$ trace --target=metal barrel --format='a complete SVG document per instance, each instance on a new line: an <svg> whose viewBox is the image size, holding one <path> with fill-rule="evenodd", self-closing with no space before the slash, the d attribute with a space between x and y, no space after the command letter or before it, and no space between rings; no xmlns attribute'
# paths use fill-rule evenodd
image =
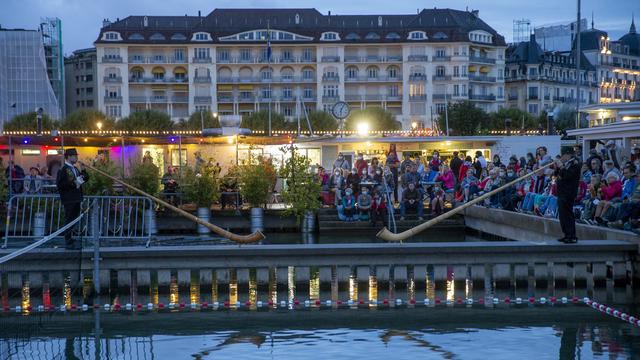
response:
<svg viewBox="0 0 640 360"><path fill-rule="evenodd" d="M155 210L153 208L149 208L145 210L146 224L149 235L153 235L157 234L156 218L155 214Z"/></svg>
<svg viewBox="0 0 640 360"><path fill-rule="evenodd" d="M262 231L264 230L264 209L260 207L254 207L250 209L251 221L251 232Z"/></svg>
<svg viewBox="0 0 640 360"><path fill-rule="evenodd" d="M32 229L34 238L35 237L44 237L45 233L46 221L46 214L43 212L36 212L34 215L33 227Z"/></svg>
<svg viewBox="0 0 640 360"><path fill-rule="evenodd" d="M202 220L206 222L210 222L211 212L209 208L207 207L199 207L197 210L197 217ZM210 230L206 227L202 225L198 224L197 229L198 227L198 234L201 235L206 235L210 234Z"/></svg>
<svg viewBox="0 0 640 360"><path fill-rule="evenodd" d="M315 215L313 211L307 211L304 216L303 218L302 227L302 232L311 232L315 231L316 224L316 220Z"/></svg>

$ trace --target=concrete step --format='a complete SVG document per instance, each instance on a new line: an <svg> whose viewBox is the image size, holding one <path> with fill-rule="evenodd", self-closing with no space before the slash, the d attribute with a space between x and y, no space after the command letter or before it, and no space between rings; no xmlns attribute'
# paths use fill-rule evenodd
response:
<svg viewBox="0 0 640 360"><path fill-rule="evenodd" d="M350 231L373 230L382 228L382 225L379 221L374 227L370 221L358 221L348 222L337 220L330 221L323 221L319 223L319 231ZM451 228L460 228L464 227L464 220L461 218L457 218L453 218L447 219L434 226L434 228L442 229ZM398 230L407 230L423 223L425 221L420 221L416 218L412 219L408 218L403 221L396 220L396 226Z"/></svg>

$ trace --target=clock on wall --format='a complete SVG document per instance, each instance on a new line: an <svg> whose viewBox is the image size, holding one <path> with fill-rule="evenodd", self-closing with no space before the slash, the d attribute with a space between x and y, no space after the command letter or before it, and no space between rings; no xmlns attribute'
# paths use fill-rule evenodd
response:
<svg viewBox="0 0 640 360"><path fill-rule="evenodd" d="M343 101L339 101L334 104L332 108L332 115L336 118L340 120L343 120L349 116L350 110L349 106L347 103Z"/></svg>

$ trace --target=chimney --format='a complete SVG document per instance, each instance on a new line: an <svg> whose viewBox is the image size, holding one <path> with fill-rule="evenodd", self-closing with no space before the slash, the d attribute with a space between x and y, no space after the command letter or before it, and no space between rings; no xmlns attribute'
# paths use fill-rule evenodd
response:
<svg viewBox="0 0 640 360"><path fill-rule="evenodd" d="M198 10L198 17L201 17L201 12L202 11Z"/></svg>
<svg viewBox="0 0 640 360"><path fill-rule="evenodd" d="M110 25L111 25L111 23L109 19L107 18L105 19L103 19L102 27L106 27Z"/></svg>
<svg viewBox="0 0 640 360"><path fill-rule="evenodd" d="M328 14L329 18L331 16L331 12L329 9Z"/></svg>
<svg viewBox="0 0 640 360"><path fill-rule="evenodd" d="M479 16L479 10L472 10L471 12L477 19Z"/></svg>

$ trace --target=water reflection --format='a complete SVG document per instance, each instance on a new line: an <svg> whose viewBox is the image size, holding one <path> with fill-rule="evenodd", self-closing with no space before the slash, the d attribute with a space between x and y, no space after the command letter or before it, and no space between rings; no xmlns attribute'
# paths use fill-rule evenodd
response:
<svg viewBox="0 0 640 360"><path fill-rule="evenodd" d="M23 311L28 312L28 310L27 310L31 303L30 296L30 284L28 278L24 277L26 278L23 278L23 282L21 292L22 299L21 304Z"/></svg>
<svg viewBox="0 0 640 360"><path fill-rule="evenodd" d="M169 303L173 304L177 304L179 301L179 289L177 276L177 272L173 271L172 270L170 277L169 298Z"/></svg>
<svg viewBox="0 0 640 360"><path fill-rule="evenodd" d="M446 299L450 305L454 305L453 304L455 300L455 275L453 266L447 266L446 292Z"/></svg>
<svg viewBox="0 0 640 360"><path fill-rule="evenodd" d="M236 304L238 301L238 286L237 273L237 269L230 269L229 272L229 300L230 306L233 310L234 309L236 308Z"/></svg>
<svg viewBox="0 0 640 360"><path fill-rule="evenodd" d="M197 270L191 270L190 279L190 286L189 288L190 292L189 296L191 305L192 304L196 304L200 303L200 282L199 271Z"/></svg>
<svg viewBox="0 0 640 360"><path fill-rule="evenodd" d="M295 306L294 303L295 298L296 294L295 271L295 267L289 265L287 274L288 286L287 290L288 298L289 308L293 308Z"/></svg>
<svg viewBox="0 0 640 360"><path fill-rule="evenodd" d="M269 298L272 304L272 307L275 308L277 307L278 299L278 294L277 296L278 291L277 282L277 270L275 267L271 267L270 269L269 267Z"/></svg>
<svg viewBox="0 0 640 360"><path fill-rule="evenodd" d="M258 296L257 295L257 272L255 268L251 268L250 270L249 268L249 278L248 299L250 302L250 307L253 311L257 308L257 304L256 306Z"/></svg>
<svg viewBox="0 0 640 360"><path fill-rule="evenodd" d="M320 267L311 267L310 270L309 293L309 299L311 304L315 304L315 300L320 300Z"/></svg>
<svg viewBox="0 0 640 360"><path fill-rule="evenodd" d="M63 284L63 302L66 308L70 310L72 303L72 296L71 279L71 275L67 273L64 277Z"/></svg>

